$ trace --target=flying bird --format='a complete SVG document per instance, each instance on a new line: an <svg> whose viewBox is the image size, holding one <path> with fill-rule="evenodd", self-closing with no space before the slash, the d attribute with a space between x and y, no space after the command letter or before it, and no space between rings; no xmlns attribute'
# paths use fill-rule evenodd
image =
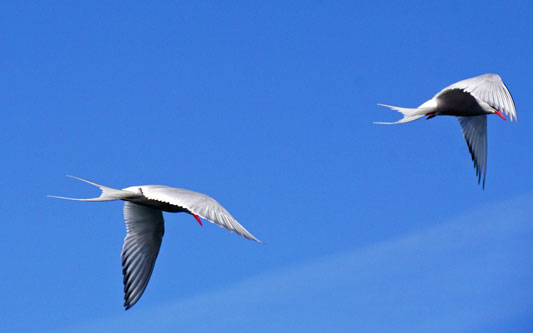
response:
<svg viewBox="0 0 533 333"><path fill-rule="evenodd" d="M122 259L124 291L124 306L127 311L139 300L146 288L152 273L162 240L164 232L164 222L162 211L171 212L184 212L192 215L202 225L200 217L248 239L262 243L235 220L225 208L212 198L204 194L184 189L158 185L133 186L122 189L116 189L108 187L77 177L68 176L98 187L102 192L98 198L80 199L56 196L48 196L61 199L80 201L108 201L121 200L125 201L123 210L127 234L124 240L122 252Z"/></svg>
<svg viewBox="0 0 533 333"><path fill-rule="evenodd" d="M426 116L430 119L437 116L447 115L457 117L473 160L479 184L483 180L482 185L484 189L486 175L487 153L487 115L496 114L504 120L506 114L512 121L517 119L514 102L510 93L498 74L485 74L457 82L443 89L432 98L416 108L407 108L381 104L377 104L395 110L403 114L403 118L395 122L376 122L376 124L396 124L410 122Z"/></svg>

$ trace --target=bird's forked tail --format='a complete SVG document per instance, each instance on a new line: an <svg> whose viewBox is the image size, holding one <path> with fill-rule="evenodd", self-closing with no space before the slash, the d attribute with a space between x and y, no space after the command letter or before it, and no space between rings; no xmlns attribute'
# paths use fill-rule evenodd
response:
<svg viewBox="0 0 533 333"><path fill-rule="evenodd" d="M64 197L51 195L47 195L50 197L69 200L82 201L108 201L119 200L139 195L129 191L117 189L112 188L101 185L95 183L75 176L67 175L67 176L90 184L95 186L99 188L102 192L100 196L96 198L90 198L84 199Z"/></svg>
<svg viewBox="0 0 533 333"><path fill-rule="evenodd" d="M378 104L378 105L391 108L389 109L395 110L403 114L403 118L395 122L374 122L374 124L396 124L410 122L418 119L425 116L432 111L432 108L418 107L420 108L407 108L382 104Z"/></svg>

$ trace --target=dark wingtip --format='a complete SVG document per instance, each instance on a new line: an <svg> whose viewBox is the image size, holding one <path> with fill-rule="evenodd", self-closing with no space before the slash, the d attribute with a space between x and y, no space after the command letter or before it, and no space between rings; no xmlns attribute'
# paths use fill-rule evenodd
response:
<svg viewBox="0 0 533 333"><path fill-rule="evenodd" d="M125 309L123 310L128 310L135 305L136 302L133 302L133 304L129 298L129 295L126 294L124 297L124 305L123 305Z"/></svg>

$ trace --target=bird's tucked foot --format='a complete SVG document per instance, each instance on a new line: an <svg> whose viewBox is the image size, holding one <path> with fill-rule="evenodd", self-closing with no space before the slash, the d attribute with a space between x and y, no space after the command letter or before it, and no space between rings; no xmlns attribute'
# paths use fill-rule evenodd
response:
<svg viewBox="0 0 533 333"><path fill-rule="evenodd" d="M436 116L435 112L431 112L425 115L427 116L426 120L428 120L435 117Z"/></svg>

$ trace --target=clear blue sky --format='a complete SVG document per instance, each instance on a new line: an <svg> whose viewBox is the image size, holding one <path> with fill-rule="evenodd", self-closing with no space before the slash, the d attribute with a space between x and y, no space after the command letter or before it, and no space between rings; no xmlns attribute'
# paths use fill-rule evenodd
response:
<svg viewBox="0 0 533 333"><path fill-rule="evenodd" d="M448 1L437 5L419 1L325 2L145 2L9 2L0 3L0 86L2 117L0 125L2 228L0 302L1 331L163 331L235 332L240 331L405 331L482 332L533 330L533 193L532 114L533 4L529 2ZM147 184L162 184L204 192L219 200L246 228L269 245L256 244L208 223L202 228L187 214L165 214L166 232L153 276L143 297L131 310L124 312L120 253L125 232L121 203L79 203L46 198L47 194L87 197L99 194L95 187L67 178L68 173L116 188ZM374 126L373 121L394 121L401 116L375 103L416 107L452 82L490 72L500 74L514 97L519 124L489 116L487 181L485 191L478 185L473 165L457 121L448 116L396 126Z"/></svg>

